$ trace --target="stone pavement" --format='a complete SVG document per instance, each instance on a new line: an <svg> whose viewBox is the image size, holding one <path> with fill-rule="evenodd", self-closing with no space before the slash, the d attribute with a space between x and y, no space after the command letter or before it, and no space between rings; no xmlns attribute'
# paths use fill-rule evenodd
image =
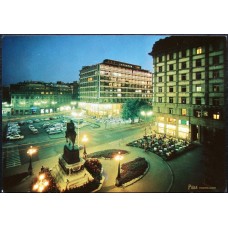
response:
<svg viewBox="0 0 228 228"><path fill-rule="evenodd" d="M146 152L142 149L134 147L124 146L129 142L141 137L141 135L135 135L133 139L131 135L130 137L115 141L108 144L105 144L94 147L87 147L87 154L107 149L120 149L129 151L130 153L124 156L124 159L120 162L123 163L133 160L138 157L145 157L150 166L148 171L143 178L140 179L131 185L126 187L115 187L115 179L117 175L118 167L118 162L112 159L112 160L100 159L104 170L103 174L105 178L102 187L98 192L144 192L142 193L151 192L187 192L187 185L192 183L192 184L200 182L202 176L201 163L201 153L200 148L195 149L194 152L189 152L169 162L166 162L154 153ZM34 172L34 176L33 177L29 177L20 183L20 184L9 189L5 189L5 192L29 192L29 188L32 178L39 173L41 166L53 168L57 165L59 155L43 160L37 161L32 163ZM28 168L28 164L18 166L4 170L4 176L10 176L19 173L26 172ZM79 153L83 153L82 149Z"/></svg>

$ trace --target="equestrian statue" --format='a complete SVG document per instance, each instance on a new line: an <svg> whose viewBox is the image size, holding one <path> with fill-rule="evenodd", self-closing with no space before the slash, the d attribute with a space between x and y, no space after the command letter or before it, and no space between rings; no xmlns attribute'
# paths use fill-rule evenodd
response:
<svg viewBox="0 0 228 228"><path fill-rule="evenodd" d="M74 146L77 135L75 131L75 127L73 122L71 119L69 123L67 123L67 129L65 133L66 142L68 143L68 140L70 140L69 145L71 141L72 144L74 149Z"/></svg>

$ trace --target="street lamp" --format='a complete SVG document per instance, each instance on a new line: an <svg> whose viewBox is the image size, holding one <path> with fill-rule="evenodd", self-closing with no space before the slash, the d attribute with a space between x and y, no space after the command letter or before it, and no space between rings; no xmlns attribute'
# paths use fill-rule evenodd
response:
<svg viewBox="0 0 228 228"><path fill-rule="evenodd" d="M28 170L29 175L32 175L33 174L32 161L32 155L37 152L37 149L35 148L32 147L34 146L30 146L30 147L27 152L27 154L28 154L30 158Z"/></svg>
<svg viewBox="0 0 228 228"><path fill-rule="evenodd" d="M78 136L77 138L78 148L79 146L79 117L83 116L82 115L82 113L73 112L71 113L74 117L78 118L77 120L77 124L78 134L77 132Z"/></svg>
<svg viewBox="0 0 228 228"><path fill-rule="evenodd" d="M120 174L120 160L124 159L123 158L123 157L119 151L118 154L115 158L115 160L119 161L118 166L118 171L116 179L116 184L114 184L118 187L121 185L120 180L121 175Z"/></svg>
<svg viewBox="0 0 228 228"><path fill-rule="evenodd" d="M147 120L147 117L151 116L153 113L152 111L141 111L141 115L145 117L146 117L146 120Z"/></svg>
<svg viewBox="0 0 228 228"><path fill-rule="evenodd" d="M40 174L38 178L38 181L34 184L33 189L34 191L43 192L44 190L49 184L48 180L45 179L45 174Z"/></svg>
<svg viewBox="0 0 228 228"><path fill-rule="evenodd" d="M84 149L83 156L85 160L87 158L86 147L85 145L88 140L88 138L85 134L82 139L82 141L84 144Z"/></svg>

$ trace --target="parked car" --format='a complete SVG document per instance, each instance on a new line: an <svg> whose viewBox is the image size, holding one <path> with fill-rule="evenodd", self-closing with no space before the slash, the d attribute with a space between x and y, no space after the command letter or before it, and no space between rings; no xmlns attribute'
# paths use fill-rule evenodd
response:
<svg viewBox="0 0 228 228"><path fill-rule="evenodd" d="M24 135L18 135L20 134L16 135L8 136L7 139L12 140L23 139L24 137Z"/></svg>
<svg viewBox="0 0 228 228"><path fill-rule="evenodd" d="M55 134L61 133L61 130L51 130L47 133L50 134L48 135Z"/></svg>
<svg viewBox="0 0 228 228"><path fill-rule="evenodd" d="M31 129L32 133L34 134L38 134L40 132L36 129Z"/></svg>

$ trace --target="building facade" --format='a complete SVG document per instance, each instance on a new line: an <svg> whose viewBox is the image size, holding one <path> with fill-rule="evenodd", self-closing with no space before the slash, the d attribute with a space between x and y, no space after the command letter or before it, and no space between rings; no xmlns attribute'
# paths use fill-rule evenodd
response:
<svg viewBox="0 0 228 228"><path fill-rule="evenodd" d="M12 108L12 114L15 115L41 114L53 113L55 112L71 110L72 94L72 87L66 84L62 83L53 83L37 82L30 81L26 82L22 82L15 84L10 85L11 102Z"/></svg>
<svg viewBox="0 0 228 228"><path fill-rule="evenodd" d="M202 142L208 133L214 135L218 132L224 130L225 116L225 72L226 50L226 42L225 37L205 36L171 36L156 42L153 47L152 52L148 54L153 57L154 68L153 87L154 85L153 96L153 109L156 120L155 124L157 132L180 138Z"/></svg>
<svg viewBox="0 0 228 228"><path fill-rule="evenodd" d="M141 66L121 62L107 59L100 63L95 65L82 67L80 74L80 90L79 95L80 99L79 106L84 109L90 114L100 116L118 116L120 113L122 104L128 99L143 99L151 102L152 96L152 73L146 70L141 69Z"/></svg>

